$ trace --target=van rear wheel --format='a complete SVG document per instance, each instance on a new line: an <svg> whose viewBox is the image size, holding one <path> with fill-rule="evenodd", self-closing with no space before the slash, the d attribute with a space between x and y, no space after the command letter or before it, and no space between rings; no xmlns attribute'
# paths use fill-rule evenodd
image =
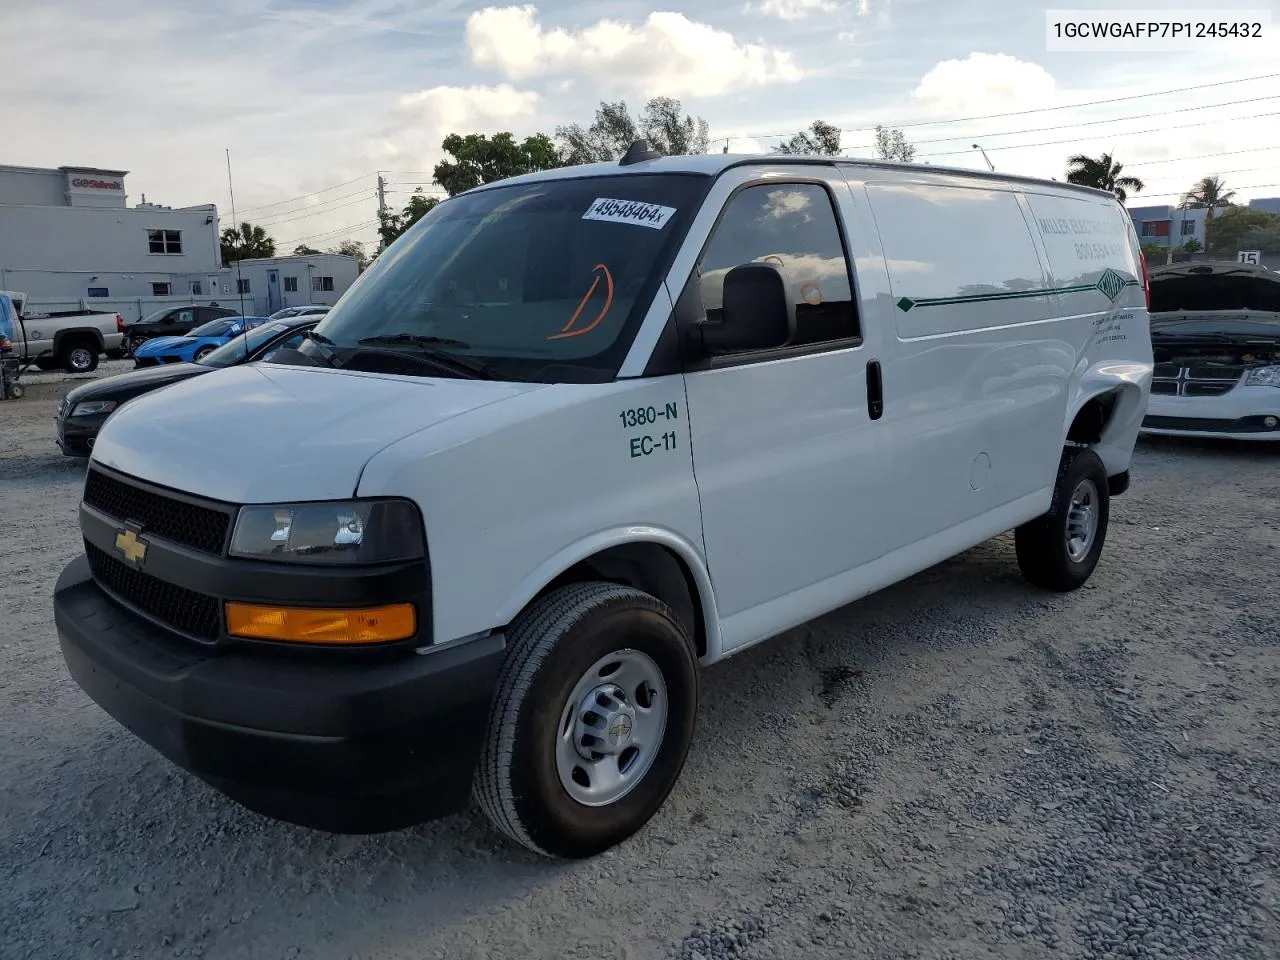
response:
<svg viewBox="0 0 1280 960"><path fill-rule="evenodd" d="M501 674L476 779L475 798L496 827L516 841L545 856L573 858L591 857L632 836L658 811L680 776L692 737L699 693L696 657L686 629L672 609L648 593L611 583L589 582L565 586L535 601L513 624L508 634L510 650Z"/></svg>
<svg viewBox="0 0 1280 960"><path fill-rule="evenodd" d="M1108 480L1104 464L1093 450L1072 448L1066 451L1061 460L1050 509L1046 514L1017 528L1015 534L1017 560L1024 578L1036 586L1062 592L1077 589L1089 579L1101 556L1109 521Z"/></svg>

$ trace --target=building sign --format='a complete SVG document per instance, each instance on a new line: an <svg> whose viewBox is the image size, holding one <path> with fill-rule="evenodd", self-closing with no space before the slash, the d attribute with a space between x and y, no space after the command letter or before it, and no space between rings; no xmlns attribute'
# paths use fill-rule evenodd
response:
<svg viewBox="0 0 1280 960"><path fill-rule="evenodd" d="M1237 263L1256 265L1260 263L1260 251L1238 251L1237 258Z"/></svg>
<svg viewBox="0 0 1280 960"><path fill-rule="evenodd" d="M73 177L70 182L72 187L83 189L110 190L122 191L124 188L122 180L110 180L94 178L80 177Z"/></svg>

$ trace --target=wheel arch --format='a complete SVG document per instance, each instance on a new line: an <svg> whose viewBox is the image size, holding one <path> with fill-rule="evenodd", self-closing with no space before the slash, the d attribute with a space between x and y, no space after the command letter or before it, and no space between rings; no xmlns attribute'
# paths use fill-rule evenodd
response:
<svg viewBox="0 0 1280 960"><path fill-rule="evenodd" d="M588 580L601 580L624 584L644 591L667 603L685 623L695 643L698 658L704 662L717 658L721 647L718 618L710 576L696 548L684 538L664 528L632 526L593 535L558 552L526 577L499 611L499 623L508 624L535 599L566 584Z"/></svg>
<svg viewBox="0 0 1280 960"><path fill-rule="evenodd" d="M101 331L94 327L72 327L56 331L53 337L53 350L55 354L59 353L64 345L69 342L75 343L83 340L91 342L100 353L104 349L105 341Z"/></svg>
<svg viewBox="0 0 1280 960"><path fill-rule="evenodd" d="M1078 394L1069 410L1065 423L1064 444L1095 446L1108 440L1112 428L1128 421L1139 406L1144 403L1144 393L1141 384L1099 373L1088 382L1082 383Z"/></svg>

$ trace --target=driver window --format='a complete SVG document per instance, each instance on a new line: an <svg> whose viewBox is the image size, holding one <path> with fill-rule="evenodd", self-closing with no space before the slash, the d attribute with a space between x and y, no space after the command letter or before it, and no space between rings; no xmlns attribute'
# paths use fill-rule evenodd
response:
<svg viewBox="0 0 1280 960"><path fill-rule="evenodd" d="M703 305L709 320L720 320L724 274L737 265L758 261L773 263L781 270L796 304L796 334L791 346L850 340L860 337L856 307L853 302L851 276L831 198L823 185L807 184L765 184L748 187L736 194L729 202L698 265Z"/></svg>
<svg viewBox="0 0 1280 960"><path fill-rule="evenodd" d="M193 322L193 312L190 310L183 310L178 313L176 318L179 322L186 323Z"/></svg>
<svg viewBox="0 0 1280 960"><path fill-rule="evenodd" d="M269 361L278 354L281 350L290 349L296 350L301 346L305 339L305 333L298 333L274 345L262 358L265 361Z"/></svg>

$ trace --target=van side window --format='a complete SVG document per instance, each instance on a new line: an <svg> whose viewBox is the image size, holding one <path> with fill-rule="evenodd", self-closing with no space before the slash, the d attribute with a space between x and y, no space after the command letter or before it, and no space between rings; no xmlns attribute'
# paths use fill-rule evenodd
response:
<svg viewBox="0 0 1280 960"><path fill-rule="evenodd" d="M778 265L789 282L796 305L796 334L792 346L856 339L860 334L848 263L831 198L822 185L805 183L752 185L735 195L729 202L698 264L703 305L709 320L719 320L724 275L735 266L758 260Z"/></svg>

